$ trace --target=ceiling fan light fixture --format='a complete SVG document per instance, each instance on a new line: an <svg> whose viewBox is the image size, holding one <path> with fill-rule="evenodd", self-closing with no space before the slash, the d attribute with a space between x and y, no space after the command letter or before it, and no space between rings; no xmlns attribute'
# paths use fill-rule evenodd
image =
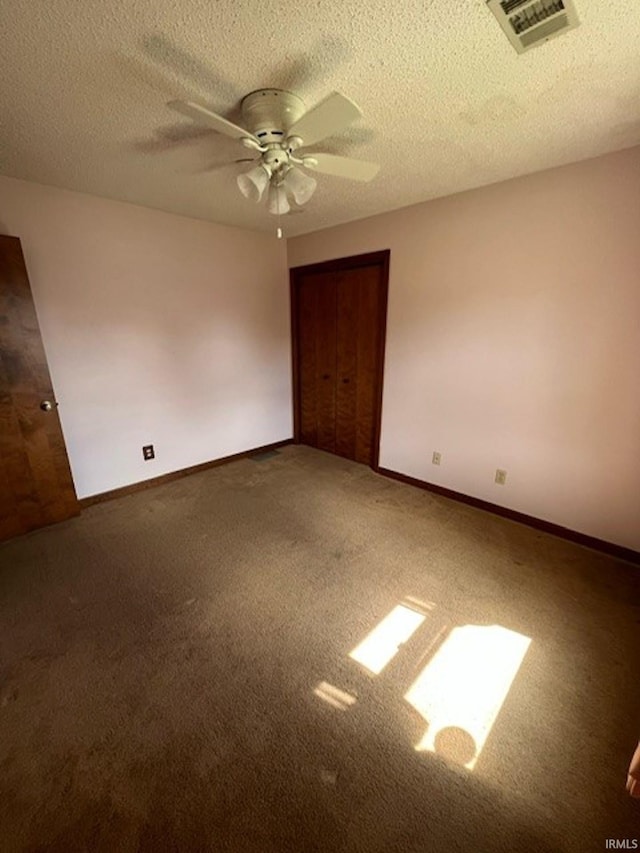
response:
<svg viewBox="0 0 640 853"><path fill-rule="evenodd" d="M283 182L284 186L293 196L296 204L302 205L309 201L316 189L317 185L317 181L312 177L307 175L298 168L292 167L287 172Z"/></svg>
<svg viewBox="0 0 640 853"><path fill-rule="evenodd" d="M282 182L277 184L271 184L268 195L268 212L275 215L283 215L288 213L290 209L290 205L287 196L286 190Z"/></svg>
<svg viewBox="0 0 640 853"><path fill-rule="evenodd" d="M262 198L263 194L269 183L271 176L270 170L262 163L249 171L249 172L238 175L237 182L239 188L243 196L258 203Z"/></svg>
<svg viewBox="0 0 640 853"><path fill-rule="evenodd" d="M333 92L306 112L302 99L293 93L278 89L261 89L250 93L241 100L243 126L236 124L195 101L177 100L168 103L171 108L196 122L237 141L250 150L261 155L251 170L237 177L238 188L244 197L258 203L267 195L268 212L279 216L290 212L290 198L300 207L308 202L316 189L316 182L304 169L353 181L368 182L376 176L380 168L378 164L348 157L320 152L305 154L303 149L340 133L362 115L360 109L348 98L338 92ZM571 0L486 0L519 8L523 5L562 4Z"/></svg>

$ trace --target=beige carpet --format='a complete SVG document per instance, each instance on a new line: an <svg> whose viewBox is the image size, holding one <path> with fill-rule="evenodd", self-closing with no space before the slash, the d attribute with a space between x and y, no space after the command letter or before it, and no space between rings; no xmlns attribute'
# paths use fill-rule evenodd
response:
<svg viewBox="0 0 640 853"><path fill-rule="evenodd" d="M288 447L269 459L241 461L86 510L81 517L0 546L0 848L4 851L225 851L229 853L447 851L604 851L606 839L640 838L640 805L625 794L625 771L640 728L640 572L636 568L538 532L383 478L364 467L303 447ZM516 636L532 640L482 748L477 740L436 737L437 752L421 749L430 720L403 697L446 646L456 626L502 626L496 661ZM383 618L410 596L425 603L423 623L377 675L348 656ZM446 670L439 691L462 704L462 716L486 707L485 687L498 669L491 651L471 667ZM475 756L475 768L461 766Z"/></svg>

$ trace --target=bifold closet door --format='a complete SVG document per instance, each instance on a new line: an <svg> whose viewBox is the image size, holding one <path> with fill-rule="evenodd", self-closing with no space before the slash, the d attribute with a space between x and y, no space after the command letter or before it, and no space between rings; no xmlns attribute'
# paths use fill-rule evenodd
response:
<svg viewBox="0 0 640 853"><path fill-rule="evenodd" d="M337 303L336 431L335 436L335 453L366 464L371 464L373 454L377 381L380 368L380 314L381 308L380 265L358 267L336 274Z"/></svg>
<svg viewBox="0 0 640 853"><path fill-rule="evenodd" d="M298 307L298 343L300 398L300 441L331 453L336 451L336 367L337 345L336 310L336 280L332 273L306 275L300 282L297 295Z"/></svg>
<svg viewBox="0 0 640 853"><path fill-rule="evenodd" d="M291 271L291 284L294 351L294 431L296 441L375 467L378 463L389 260L389 252L385 251L296 268Z"/></svg>

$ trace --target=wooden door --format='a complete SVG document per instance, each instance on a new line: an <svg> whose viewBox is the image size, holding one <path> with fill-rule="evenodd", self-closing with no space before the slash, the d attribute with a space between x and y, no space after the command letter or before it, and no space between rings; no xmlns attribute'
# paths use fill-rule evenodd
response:
<svg viewBox="0 0 640 853"><path fill-rule="evenodd" d="M375 436L377 392L378 379L382 366L379 362L381 347L380 337L382 333L380 319L382 292L380 281L381 270L379 265L371 265L351 269L337 274L337 330L336 433L336 453L361 463L372 464Z"/></svg>
<svg viewBox="0 0 640 853"><path fill-rule="evenodd" d="M75 492L34 305L19 239L0 235L0 540L79 514L79 506ZM52 408L47 412L40 406L47 400Z"/></svg>
<svg viewBox="0 0 640 853"><path fill-rule="evenodd" d="M294 365L294 415L296 440L376 467L378 462L389 252L383 252L291 270Z"/></svg>
<svg viewBox="0 0 640 853"><path fill-rule="evenodd" d="M304 392L301 399L301 441L329 452L335 452L336 390L336 282L330 273L308 275L301 280L299 292L300 366L300 382Z"/></svg>

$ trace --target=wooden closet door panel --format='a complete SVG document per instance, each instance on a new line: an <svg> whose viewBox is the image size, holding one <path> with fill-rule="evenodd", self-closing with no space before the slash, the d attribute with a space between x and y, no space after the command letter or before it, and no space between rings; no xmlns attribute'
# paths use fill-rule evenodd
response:
<svg viewBox="0 0 640 853"><path fill-rule="evenodd" d="M336 395L336 453L351 459L356 459L357 384L359 292L358 270L350 270L336 275L337 297L337 372Z"/></svg>
<svg viewBox="0 0 640 853"><path fill-rule="evenodd" d="M304 277L298 286L298 343L300 410L300 441L330 452L335 452L335 403L336 361L336 286L333 274L311 274Z"/></svg>
<svg viewBox="0 0 640 853"><path fill-rule="evenodd" d="M317 308L316 325L316 387L317 409L317 448L335 453L336 429L336 362L337 340L336 317L336 277L330 273L316 277Z"/></svg>
<svg viewBox="0 0 640 853"><path fill-rule="evenodd" d="M355 386L355 454L352 458L359 462L371 464L373 457L378 375L380 367L379 363L381 347L380 334L380 313L382 309L382 289L380 285L381 269L378 265L354 269L354 276L358 302L357 323L357 357L357 374Z"/></svg>
<svg viewBox="0 0 640 853"><path fill-rule="evenodd" d="M297 295L298 317L298 363L300 439L303 443L317 447L317 411L318 405L316 383L317 372L316 359L316 320L318 312L317 305L317 289L314 284L314 277L305 277L298 286Z"/></svg>

